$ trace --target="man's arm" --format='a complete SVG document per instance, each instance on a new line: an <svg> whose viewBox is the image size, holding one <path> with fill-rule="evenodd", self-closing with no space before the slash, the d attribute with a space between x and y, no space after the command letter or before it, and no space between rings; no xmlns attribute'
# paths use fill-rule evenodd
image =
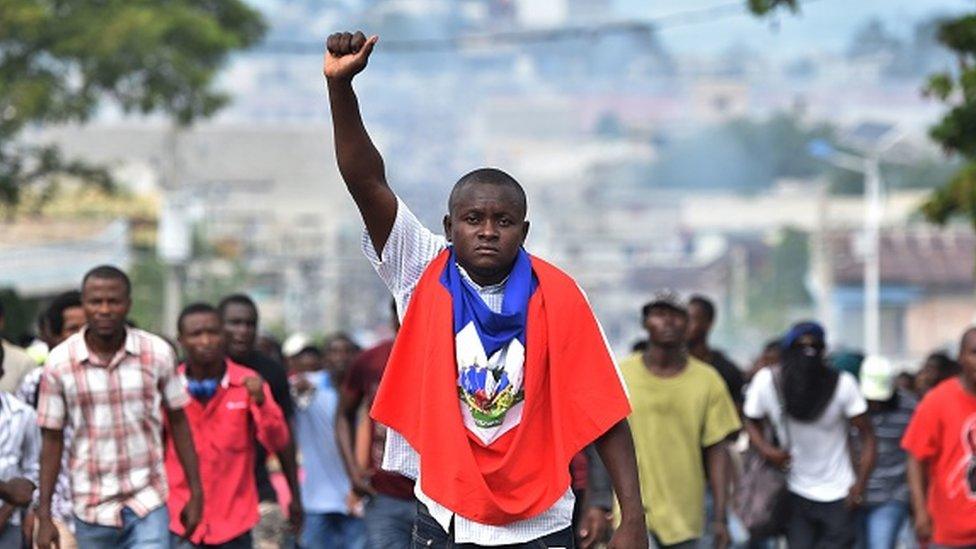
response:
<svg viewBox="0 0 976 549"><path fill-rule="evenodd" d="M288 510L289 514L288 519L290 523L292 532L297 535L302 530L304 523L304 511L301 501L301 489L298 476L297 451L293 433L289 438L288 442L282 450L276 453L282 472L285 477L287 483L291 494L291 498Z"/></svg>
<svg viewBox="0 0 976 549"><path fill-rule="evenodd" d="M724 440L705 448L706 465L708 469L708 477L710 490L713 498L713 509L712 528L714 535L715 547L727 547L730 540L726 524L727 520L726 514L729 484L729 467L731 459L728 453L728 443Z"/></svg>
<svg viewBox="0 0 976 549"><path fill-rule="evenodd" d="M648 543L643 504L641 498L634 444L627 420L623 419L596 440L596 447L611 477L621 510L621 524L608 546L611 549L631 548L638 549L646 548Z"/></svg>
<svg viewBox="0 0 976 549"><path fill-rule="evenodd" d="M767 440L763 433L762 420L758 420L746 417L744 421L751 445L757 450L762 457L775 466L780 468L784 468L788 466L790 459L790 454L784 449L777 447Z"/></svg>
<svg viewBox="0 0 976 549"><path fill-rule="evenodd" d="M185 529L184 537L188 538L193 534L200 522L202 516L203 502L202 484L200 479L197 456L194 446L190 425L184 410L166 408L173 443L190 489L190 497L181 513L181 521Z"/></svg>
<svg viewBox="0 0 976 549"><path fill-rule="evenodd" d="M397 199L387 184L383 159L371 140L363 123L357 98L352 86L353 77L364 69L378 37L374 36L367 39L362 32L333 34L328 38L324 64L324 70L329 95L334 136L334 143L339 171L362 216L375 250L381 254L396 217Z"/></svg>
<svg viewBox="0 0 976 549"><path fill-rule="evenodd" d="M851 418L850 422L857 430L861 449L857 465L855 484L851 489L847 499L848 506L852 508L860 505L863 501L863 497L869 477L874 468L877 454L877 440L867 414L862 414Z"/></svg>
<svg viewBox="0 0 976 549"><path fill-rule="evenodd" d="M354 491L361 495L372 494L373 490L364 471L360 467L355 458L354 439L354 427L357 415L363 400L363 393L351 389L343 388L340 392L340 397L335 422L335 435L345 469Z"/></svg>
<svg viewBox="0 0 976 549"><path fill-rule="evenodd" d="M38 526L38 534L35 541L40 549L47 549L58 540L57 531L54 526L51 511L52 498L57 480L61 467L61 459L64 446L63 431L59 429L42 428L42 444L40 457L39 498L37 514Z"/></svg>
<svg viewBox="0 0 976 549"><path fill-rule="evenodd" d="M907 475L911 496L911 503L913 511L916 534L920 540L926 541L932 537L932 522L927 506L926 494L927 486L927 475L924 462L920 461L909 453L907 459Z"/></svg>

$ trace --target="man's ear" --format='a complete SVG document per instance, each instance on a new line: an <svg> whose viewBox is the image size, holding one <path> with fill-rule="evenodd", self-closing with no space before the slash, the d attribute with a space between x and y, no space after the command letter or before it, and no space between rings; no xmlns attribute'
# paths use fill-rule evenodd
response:
<svg viewBox="0 0 976 549"><path fill-rule="evenodd" d="M530 222L527 220L523 222L522 235L522 244L524 245L526 239L529 232L530 226Z"/></svg>
<svg viewBox="0 0 976 549"><path fill-rule="evenodd" d="M451 229L452 225L451 218L450 214L445 214L443 221L444 234L448 242L452 242L451 235Z"/></svg>

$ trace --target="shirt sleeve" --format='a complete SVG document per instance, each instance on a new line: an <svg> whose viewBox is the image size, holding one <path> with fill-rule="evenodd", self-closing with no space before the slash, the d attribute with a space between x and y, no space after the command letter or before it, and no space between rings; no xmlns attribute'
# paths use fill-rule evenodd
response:
<svg viewBox="0 0 976 549"><path fill-rule="evenodd" d="M262 388L264 395L264 402L260 407L252 401L249 408L251 416L255 423L256 439L271 453L276 453L284 449L288 444L290 435L288 425L281 410L275 401L268 385L264 384Z"/></svg>
<svg viewBox="0 0 976 549"><path fill-rule="evenodd" d="M723 380L716 374L710 375L709 394L702 437L702 446L707 447L722 441L730 435L742 428L735 405Z"/></svg>
<svg viewBox="0 0 976 549"><path fill-rule="evenodd" d="M20 459L20 470L23 477L31 481L36 487L39 486L39 470L41 441L40 438L40 431L37 425L36 413L32 410L27 410L28 418L24 427L25 431Z"/></svg>
<svg viewBox="0 0 976 549"><path fill-rule="evenodd" d="M187 392L181 375L177 372L175 355L168 345L164 344L161 349L156 350L159 354L159 375L158 386L161 393L163 402L166 408L171 410L182 409L189 403L189 396Z"/></svg>
<svg viewBox="0 0 976 549"><path fill-rule="evenodd" d="M904 450L920 461L927 460L936 456L942 445L942 435L935 403L932 398L926 398L918 405L901 441L901 445Z"/></svg>
<svg viewBox="0 0 976 549"><path fill-rule="evenodd" d="M39 387L44 368L37 368L28 373L24 378L14 395L15 397L36 409L38 405Z"/></svg>
<svg viewBox="0 0 976 549"><path fill-rule="evenodd" d="M401 317L405 310L406 302L422 275L427 265L442 251L447 247L447 241L443 236L434 234L419 221L402 200L397 197L397 215L384 248L378 253L374 248L369 234L364 230L361 245L364 253L397 302L397 309Z"/></svg>
<svg viewBox="0 0 976 549"><path fill-rule="evenodd" d="M743 407L743 414L748 418L756 420L760 420L766 418L770 413L765 404L765 398L764 393L768 392L772 387L772 375L769 368L765 368L756 373L751 382L746 389L745 394L745 401Z"/></svg>
<svg viewBox="0 0 976 549"><path fill-rule="evenodd" d="M845 394L845 405L844 410L846 417L851 418L861 415L867 412L867 403L860 390L857 382L853 375L843 371L841 375L841 382L844 386Z"/></svg>
<svg viewBox="0 0 976 549"><path fill-rule="evenodd" d="M40 384L40 392L38 400L38 423L41 428L57 430L63 429L66 421L66 407L63 389L59 376L52 368L45 367Z"/></svg>

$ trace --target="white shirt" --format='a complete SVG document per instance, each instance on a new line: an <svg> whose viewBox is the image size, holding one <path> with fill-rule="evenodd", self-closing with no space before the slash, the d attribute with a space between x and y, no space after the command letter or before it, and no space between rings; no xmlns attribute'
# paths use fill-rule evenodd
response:
<svg viewBox="0 0 976 549"><path fill-rule="evenodd" d="M37 422L37 417L33 408L8 393L0 391L0 481L8 481L14 478L25 478L37 486L39 474L40 432ZM15 511L10 520L10 524L19 525L21 513Z"/></svg>
<svg viewBox="0 0 976 549"><path fill-rule="evenodd" d="M550 509L535 517L502 526L484 525L459 516L426 496L421 489L419 455L402 436L390 429L386 440L382 468L416 479L415 496L428 507L432 517L448 532L453 517L455 542L485 545L503 545L525 543L570 527L575 499L570 488ZM413 291L429 263L448 246L446 239L424 227L404 203L398 197L397 216L380 258L374 249L368 233L364 232L362 242L363 251L393 295L397 306L398 317L402 320ZM490 310L500 312L504 295L504 283L480 288L461 269L462 276L473 286Z"/></svg>
<svg viewBox="0 0 976 549"><path fill-rule="evenodd" d="M743 410L746 417L757 420L767 418L774 423L780 441L790 441L791 465L788 477L788 487L790 491L809 500L820 502L833 502L845 498L856 479L848 449L849 419L867 412L867 404L860 392L856 379L848 372L841 372L834 394L820 418L811 422L802 422L793 418L786 418L789 435L787 439L783 426L784 414L779 403L771 369L765 368L757 373L747 391Z"/></svg>

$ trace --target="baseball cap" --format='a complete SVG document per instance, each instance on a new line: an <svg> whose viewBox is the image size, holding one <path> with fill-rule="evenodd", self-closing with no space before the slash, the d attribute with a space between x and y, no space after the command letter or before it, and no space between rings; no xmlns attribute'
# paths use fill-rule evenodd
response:
<svg viewBox="0 0 976 549"><path fill-rule="evenodd" d="M669 289L663 289L655 292L652 296L651 300L646 303L642 309L643 316L646 317L650 310L655 307L666 307L683 313L687 313L687 301L676 291Z"/></svg>
<svg viewBox="0 0 976 549"><path fill-rule="evenodd" d="M291 358L299 354L304 350L314 345L310 337L303 333L299 332L291 335L286 339L282 345L282 353L285 358Z"/></svg>
<svg viewBox="0 0 976 549"><path fill-rule="evenodd" d="M876 401L886 401L892 398L895 388L895 369L890 360L880 356L873 355L866 358L861 366L860 377L861 392L866 399Z"/></svg>

